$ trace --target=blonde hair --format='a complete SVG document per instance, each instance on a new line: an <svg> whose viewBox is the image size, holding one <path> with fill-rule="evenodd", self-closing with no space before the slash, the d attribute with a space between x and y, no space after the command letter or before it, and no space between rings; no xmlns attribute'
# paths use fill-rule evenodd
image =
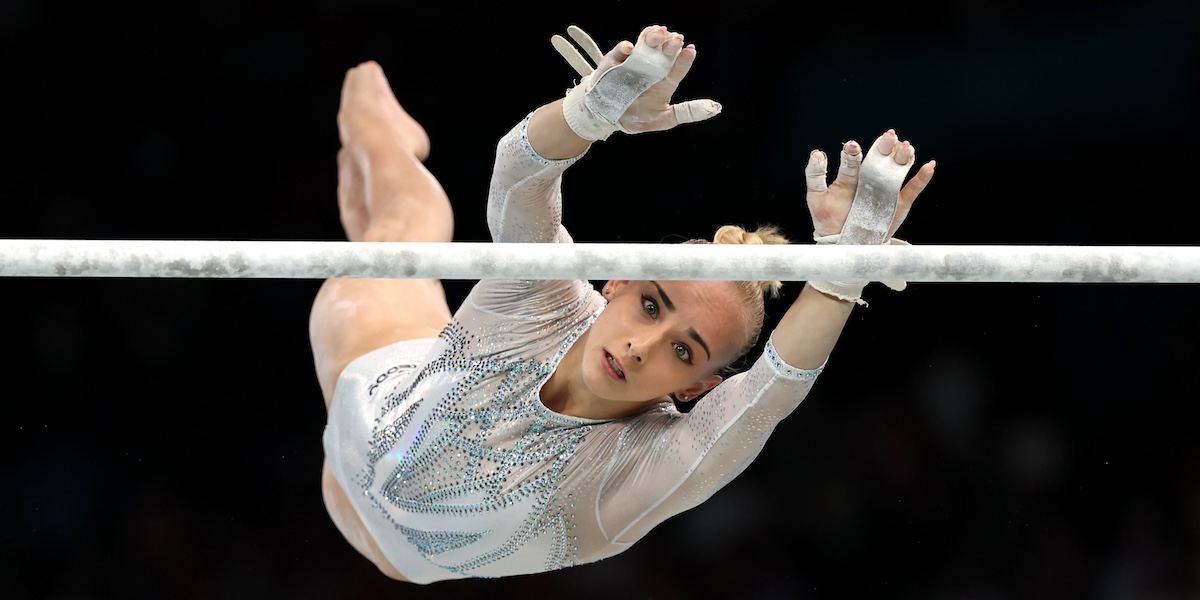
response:
<svg viewBox="0 0 1200 600"><path fill-rule="evenodd" d="M782 281L730 281L747 310L748 320L748 340L739 350L735 358L741 358L755 346L761 333L765 318L765 297L778 298L782 285ZM712 242L701 239L687 240L686 244L787 244L791 241L783 235L778 227L773 225L761 225L751 232L735 225L726 225L719 228L714 235Z"/></svg>

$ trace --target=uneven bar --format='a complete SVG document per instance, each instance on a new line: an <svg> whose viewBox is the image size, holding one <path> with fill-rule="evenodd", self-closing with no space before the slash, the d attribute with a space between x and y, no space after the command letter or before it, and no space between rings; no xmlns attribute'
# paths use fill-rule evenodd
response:
<svg viewBox="0 0 1200 600"><path fill-rule="evenodd" d="M1166 246L1032 246L976 245L874 246L632 244L363 243L359 242L0 239L0 277L221 278L323 279L328 278L551 279L772 280L848 280L934 282L1200 283L1200 247Z"/></svg>

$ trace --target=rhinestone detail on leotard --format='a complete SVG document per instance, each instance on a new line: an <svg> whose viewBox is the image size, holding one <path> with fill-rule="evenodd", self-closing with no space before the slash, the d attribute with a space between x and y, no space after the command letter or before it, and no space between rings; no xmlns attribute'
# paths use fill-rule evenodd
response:
<svg viewBox="0 0 1200 600"><path fill-rule="evenodd" d="M386 392L370 441L368 467L355 480L378 507L383 502L408 513L452 517L461 517L502 510L520 502L530 507L524 520L502 543L490 542L489 549L469 559L446 562L436 559L450 551L466 548L492 533L416 529L391 520L395 528L427 559L452 572L465 573L513 553L533 537L546 536L553 540L545 568L549 570L565 567L574 559L568 551L567 526L563 510L550 500L562 472L595 421L556 414L537 401L537 390L551 374L564 354L599 313L594 314L569 335L552 359L480 359L468 350L468 337L455 322L439 336L446 349L420 369L407 385ZM472 404L464 398L484 385L495 387L490 402ZM431 386L450 391L429 397L421 395ZM385 456L395 465L379 471Z"/></svg>

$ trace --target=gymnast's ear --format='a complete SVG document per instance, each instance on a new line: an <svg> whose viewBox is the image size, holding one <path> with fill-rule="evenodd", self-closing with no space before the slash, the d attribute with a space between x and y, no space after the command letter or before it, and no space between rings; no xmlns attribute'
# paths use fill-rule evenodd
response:
<svg viewBox="0 0 1200 600"><path fill-rule="evenodd" d="M686 402L695 399L705 392L715 387L724 380L721 375L711 374L699 380L692 385L685 389L675 393L675 398L682 402Z"/></svg>
<svg viewBox="0 0 1200 600"><path fill-rule="evenodd" d="M604 285L602 294L606 299L610 299L618 290L629 282L629 280L610 280Z"/></svg>

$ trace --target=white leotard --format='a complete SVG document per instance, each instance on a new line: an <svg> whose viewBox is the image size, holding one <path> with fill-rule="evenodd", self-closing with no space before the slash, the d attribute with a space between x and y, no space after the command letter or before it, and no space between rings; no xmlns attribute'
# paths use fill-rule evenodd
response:
<svg viewBox="0 0 1200 600"><path fill-rule="evenodd" d="M818 373L785 365L768 342L765 353L748 370L721 383L687 415L667 403L632 417L602 422L557 414L541 404L539 391L566 352L605 307L604 299L587 281L485 280L477 284L438 339L410 341L376 350L352 362L338 380L323 443L331 469L384 554L400 573L417 584L464 577L494 577L541 572L602 559L623 551L663 520L698 505L738 475L757 455L774 427L803 400ZM528 117L500 140L486 214L494 242L572 242L561 223L560 176L578 158L558 161L538 157L525 137Z"/></svg>

